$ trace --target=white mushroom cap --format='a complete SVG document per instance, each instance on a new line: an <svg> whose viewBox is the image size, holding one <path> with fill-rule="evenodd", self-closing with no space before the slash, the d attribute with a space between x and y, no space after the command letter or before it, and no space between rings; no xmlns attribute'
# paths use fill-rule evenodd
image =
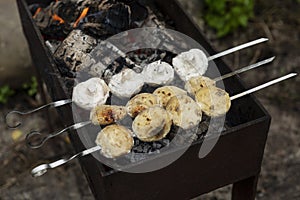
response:
<svg viewBox="0 0 300 200"><path fill-rule="evenodd" d="M101 147L101 151L102 155L108 158L115 158L121 156L130 152L134 144L132 133L130 130L123 126L115 124L107 126L99 132L95 141L97 145Z"/></svg>
<svg viewBox="0 0 300 200"><path fill-rule="evenodd" d="M191 50L181 53L174 58L173 57L172 63L174 68L176 72L183 81L187 81L191 78L197 76L203 75L206 71L208 66L208 60L204 52L199 49L191 49Z"/></svg>
<svg viewBox="0 0 300 200"><path fill-rule="evenodd" d="M106 101L109 96L109 93L110 89L109 88L103 80L99 78L91 78L86 81L78 84L73 88L73 92L72 99L76 104L82 108L89 110L90 110L97 105L105 104Z"/></svg>
<svg viewBox="0 0 300 200"><path fill-rule="evenodd" d="M159 61L155 61L145 66L142 72L144 79L146 83L152 86L156 86L169 84L174 78L174 70L172 66L165 62Z"/></svg>
<svg viewBox="0 0 300 200"><path fill-rule="evenodd" d="M112 93L118 97L123 98L129 98L135 94L141 91L142 88L144 84L143 76L142 75L135 72L131 69L128 69L128 68L113 76L112 77L109 83L109 89L110 87Z"/></svg>

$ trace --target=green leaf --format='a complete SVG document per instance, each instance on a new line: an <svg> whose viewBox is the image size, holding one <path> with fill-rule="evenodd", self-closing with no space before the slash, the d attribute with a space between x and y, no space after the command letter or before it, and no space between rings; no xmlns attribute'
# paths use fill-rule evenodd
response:
<svg viewBox="0 0 300 200"><path fill-rule="evenodd" d="M207 24L212 28L216 29L217 35L220 37L224 36L229 33L236 30L239 26L243 26L243 27L247 26L249 18L253 17L254 0L205 0L206 8L207 8L205 12L204 19Z"/></svg>
<svg viewBox="0 0 300 200"><path fill-rule="evenodd" d="M5 86L0 87L0 103L4 103L3 104L7 103L8 98L14 94L15 92L7 85L3 85Z"/></svg>
<svg viewBox="0 0 300 200"><path fill-rule="evenodd" d="M244 15L240 16L238 19L240 24L241 25L245 27L247 26L248 19L247 16L242 16Z"/></svg>

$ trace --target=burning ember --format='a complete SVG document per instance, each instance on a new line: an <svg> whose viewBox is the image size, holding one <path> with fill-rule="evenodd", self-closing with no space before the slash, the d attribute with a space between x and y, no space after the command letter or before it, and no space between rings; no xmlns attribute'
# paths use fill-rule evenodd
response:
<svg viewBox="0 0 300 200"><path fill-rule="evenodd" d="M104 39L112 35L133 27L145 20L147 16L147 9L135 1L130 1L129 5L111 0L97 1L86 0L80 1L65 0L61 1L55 1L46 6L42 4L34 4L30 6L30 9L33 14L33 18L37 25L40 29L45 38L54 38L60 40L64 38L74 29L78 28L84 31L85 34L94 36L98 39Z"/></svg>

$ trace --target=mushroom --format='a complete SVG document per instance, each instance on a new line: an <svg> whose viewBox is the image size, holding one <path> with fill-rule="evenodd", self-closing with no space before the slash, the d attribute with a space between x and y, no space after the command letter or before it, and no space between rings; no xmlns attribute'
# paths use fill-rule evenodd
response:
<svg viewBox="0 0 300 200"><path fill-rule="evenodd" d="M123 126L115 124L107 126L99 132L95 141L97 145L101 147L101 151L102 155L108 158L115 158L126 154L130 152L134 144L132 133L130 130Z"/></svg>
<svg viewBox="0 0 300 200"><path fill-rule="evenodd" d="M114 123L123 119L126 115L127 114L126 109L124 106L108 105L99 105L92 109L91 113L90 114L90 119L94 125L106 125Z"/></svg>
<svg viewBox="0 0 300 200"><path fill-rule="evenodd" d="M144 84L143 76L142 75L137 73L131 69L127 68L125 69L119 73L113 76L112 77L108 85L112 93L118 97L123 98L129 98L135 94L141 91L142 88Z"/></svg>
<svg viewBox="0 0 300 200"><path fill-rule="evenodd" d="M200 106L190 97L186 95L178 95L180 96L175 96L170 99L166 107L167 112L170 114L171 119L172 119L174 124L184 129L188 129L192 128L196 126L201 122L202 116L202 111Z"/></svg>
<svg viewBox="0 0 300 200"><path fill-rule="evenodd" d="M188 92L189 93L194 96L197 91L205 87L215 86L217 82L207 77L203 76L195 76L197 77L193 77L188 80L185 85L185 88Z"/></svg>
<svg viewBox="0 0 300 200"><path fill-rule="evenodd" d="M142 72L145 82L151 86L156 86L169 84L174 78L174 70L172 66L165 62L163 62L159 60L151 63L145 66Z"/></svg>
<svg viewBox="0 0 300 200"><path fill-rule="evenodd" d="M160 137L161 137L162 132L166 136L165 132L169 132L170 128L170 124L169 126L170 120L168 114L165 109L157 106L155 107L151 107L145 110L139 114L137 116L134 120L132 124L132 127L133 131L140 140L145 141L149 141L152 139L150 138L155 139L155 136Z"/></svg>
<svg viewBox="0 0 300 200"><path fill-rule="evenodd" d="M74 87L73 91L72 100L79 106L84 109L89 110L90 110L97 105L105 104L106 101L109 96L109 93L110 89L109 88L103 80L99 78L91 78L86 81L78 84Z"/></svg>
<svg viewBox="0 0 300 200"><path fill-rule="evenodd" d="M208 60L206 56L202 50L198 49L191 49L191 50L178 54L172 61L173 66L176 72L182 80L186 82L187 81L191 78L197 76L203 75L206 71L208 66Z"/></svg>
<svg viewBox="0 0 300 200"><path fill-rule="evenodd" d="M213 117L217 117L225 114L229 110L231 105L231 101L228 93L225 91L219 88L213 86L209 87L203 88L196 92L195 97L195 98L197 102L201 107L202 111L207 115Z"/></svg>
<svg viewBox="0 0 300 200"><path fill-rule="evenodd" d="M159 105L159 101L157 96L153 94L149 93L140 93L128 101L126 106L127 112L131 117L136 117L139 113L148 108Z"/></svg>
<svg viewBox="0 0 300 200"><path fill-rule="evenodd" d="M157 96L161 105L165 108L168 102L173 96L180 95L185 95L188 93L184 90L182 90L182 89L175 86L165 86L158 88L152 93Z"/></svg>

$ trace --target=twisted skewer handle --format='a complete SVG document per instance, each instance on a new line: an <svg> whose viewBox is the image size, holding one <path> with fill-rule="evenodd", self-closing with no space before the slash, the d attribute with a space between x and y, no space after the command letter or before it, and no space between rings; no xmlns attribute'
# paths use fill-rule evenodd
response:
<svg viewBox="0 0 300 200"><path fill-rule="evenodd" d="M45 142L51 138L52 138L61 134L64 132L71 130L75 130L83 127L91 123L91 121L85 121L87 122L83 122L77 123L65 128L60 131L59 132L50 134L46 136L43 136L43 134L37 131L33 131L27 134L25 140L27 144L29 147L34 149L36 148L40 148Z"/></svg>
<svg viewBox="0 0 300 200"><path fill-rule="evenodd" d="M65 164L70 161L76 158L76 157L80 157L85 156L92 153L100 150L101 148L100 146L96 146L78 153L74 155L67 159L61 159L51 163L47 164L43 164L38 166L33 169L32 169L31 173L33 177L36 177L41 176L46 173L48 169L52 169Z"/></svg>
<svg viewBox="0 0 300 200"><path fill-rule="evenodd" d="M31 114L45 108L50 107L57 107L65 105L71 103L72 101L71 99L67 99L65 100L61 100L54 102L52 102L48 104L42 106L27 112L13 111L10 112L6 115L5 119L6 125L10 128L15 128L19 127L22 123L19 121L17 122L13 125L9 123L9 117L10 119L13 114L24 116L25 115Z"/></svg>

